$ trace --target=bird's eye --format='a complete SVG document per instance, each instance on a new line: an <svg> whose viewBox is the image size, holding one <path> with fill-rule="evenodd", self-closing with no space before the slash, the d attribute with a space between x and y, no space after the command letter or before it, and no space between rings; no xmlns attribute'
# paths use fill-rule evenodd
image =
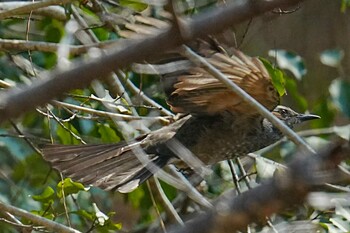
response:
<svg viewBox="0 0 350 233"><path fill-rule="evenodd" d="M287 113L287 111L285 109L281 109L280 112L281 115L286 115Z"/></svg>

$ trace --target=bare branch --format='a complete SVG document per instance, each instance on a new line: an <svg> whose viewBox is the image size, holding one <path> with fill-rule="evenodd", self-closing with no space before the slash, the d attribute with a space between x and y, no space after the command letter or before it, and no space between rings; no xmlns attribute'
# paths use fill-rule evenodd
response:
<svg viewBox="0 0 350 233"><path fill-rule="evenodd" d="M53 5L61 5L66 4L75 0L47 0L45 1L41 1L33 3L32 3L22 6L9 10L2 12L0 12L0 20L10 17L15 16L22 14L29 13L32 11L34 11L41 8L46 7Z"/></svg>
<svg viewBox="0 0 350 233"><path fill-rule="evenodd" d="M163 117L159 116L149 117L135 116L122 114L97 110L89 108L71 104L63 102L57 101L52 101L51 104L57 107L62 107L70 109L85 112L94 115L99 116L108 117L112 118L116 120L126 120L130 121L131 120L139 120L158 121L163 122L167 124L169 123L168 117Z"/></svg>
<svg viewBox="0 0 350 233"><path fill-rule="evenodd" d="M0 50L21 50L19 51L25 50L38 51L47 52L51 52L55 53L60 48L61 44L47 42L33 41L20 40L8 39L0 39ZM96 48L102 48L111 47L113 43L117 43L115 41L113 42L104 42L87 45L63 45L68 47L69 53L72 55L77 55L85 53L90 49L95 47Z"/></svg>
<svg viewBox="0 0 350 233"><path fill-rule="evenodd" d="M68 19L65 13L63 8L58 6L49 6L34 10L33 13L35 15L40 15L50 17L61 21L65 21ZM7 12L16 8L23 7L27 7L28 5L32 5L32 3L30 2L17 1L15 2L1 2L0 5L0 11ZM17 13L14 14L17 15Z"/></svg>

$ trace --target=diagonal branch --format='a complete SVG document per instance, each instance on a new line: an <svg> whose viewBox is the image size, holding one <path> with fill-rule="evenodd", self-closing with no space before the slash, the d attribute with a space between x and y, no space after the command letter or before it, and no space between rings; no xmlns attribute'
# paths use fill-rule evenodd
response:
<svg viewBox="0 0 350 233"><path fill-rule="evenodd" d="M36 215L33 214L22 209L0 202L0 212L4 212L5 211L12 214L16 216L22 217L31 221L37 225L41 225L46 227L48 229L53 232L66 233L77 233L81 232L74 229L55 222L40 216Z"/></svg>
<svg viewBox="0 0 350 233"><path fill-rule="evenodd" d="M107 55L103 56L96 55L96 57L87 62L77 62L68 70L55 70L50 73L45 75L46 77L34 82L31 86L23 87L20 89L14 88L0 95L0 122L10 118L16 117L23 113L32 109L36 106L45 104L45 103L67 91L78 88L82 88L89 84L93 79L101 79L117 68L122 68L127 66L134 62L146 60L172 48L176 47L192 39L219 32L228 27L239 23L245 20L271 10L277 7L290 6L298 3L302 0L280 0L262 1L240 0L231 3L224 7L219 7L207 12L202 13L190 20L183 20L182 26L186 27L186 38L181 37L177 28L170 28L157 35L140 40L126 41L118 50L114 51Z"/></svg>

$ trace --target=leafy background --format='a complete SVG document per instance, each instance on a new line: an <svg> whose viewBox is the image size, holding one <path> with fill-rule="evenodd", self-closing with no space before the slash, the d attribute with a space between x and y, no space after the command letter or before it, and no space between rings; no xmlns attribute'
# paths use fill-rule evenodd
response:
<svg viewBox="0 0 350 233"><path fill-rule="evenodd" d="M83 112L77 112L76 115L64 108L58 108L50 105L31 112L2 125L0 131L0 200L10 204L83 231L112 232L119 229L136 231L158 224L158 211L163 213L164 208L146 184L129 194L106 192L96 188L88 188L69 179L64 179L49 167L35 150L36 147L47 143L74 144L103 142L104 143L116 142L143 133L143 128L139 129L137 121L128 123L123 129L107 117L95 117ZM314 148L323 145L336 135L349 141L350 129L349 123L350 109L349 22L348 1L309 0L302 4L299 9L285 9L267 14L260 18L254 18L233 29L236 38L235 45L248 54L259 56L269 61L271 67L276 65L283 70L287 94L283 99L283 103L301 112L308 111L319 115L323 118L298 128ZM121 37L113 28L104 21L99 11L88 0L65 5L63 9L67 20L33 15L29 26L28 15L0 20L0 38L60 43L64 41L74 44L80 43L67 29L67 21L73 14L72 5L88 23L88 28L101 41L117 40ZM27 84L36 78L38 72L50 71L62 62L54 52L24 51L2 49L0 53L0 79L10 84ZM335 207L323 209L316 204L313 209L308 205L273 217L272 222L276 224L298 220L309 220L329 232L350 232L349 215L349 205L334 197ZM94 89L90 87L83 90L76 90L65 94L61 101L77 105L83 105L92 109L107 111L105 103L110 103L116 112L128 114L135 110L140 116L152 116L161 114L158 110L150 107L126 85L126 92L131 96L134 106L128 106L124 95L115 102L109 102L117 96L106 82L103 87L111 93L102 99L97 98ZM292 156L295 149L292 143L284 141L277 146L260 152L265 158L259 157L252 162L247 158L243 160L254 185L271 176ZM205 197L213 199L229 188L234 187L228 163L224 162L213 167L214 174L197 187ZM167 109L158 76L136 74L128 70L123 70L127 78L148 96ZM114 21L124 20L130 15L148 10L152 7L140 1L121 0L117 2L111 1L102 1L104 7L114 14ZM183 1L187 14L197 14L210 7L214 6L217 2ZM162 183L162 188L171 202L177 199L181 193L168 184ZM189 211L186 206L194 207L194 212L198 206L186 199L177 206L185 210L181 215L187 216ZM1 232L17 232L16 228L0 220ZM149 123L151 130L160 127L164 122ZM86 55L69 55L70 62ZM348 191L347 185L343 185L344 191L334 190L342 195ZM262 231L264 227L256 227L254 231ZM243 191L249 188L241 182ZM24 225L32 223L23 220Z"/></svg>

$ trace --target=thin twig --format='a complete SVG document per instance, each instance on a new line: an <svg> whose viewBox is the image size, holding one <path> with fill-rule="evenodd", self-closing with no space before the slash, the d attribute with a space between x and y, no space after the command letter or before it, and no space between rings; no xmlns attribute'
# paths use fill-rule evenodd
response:
<svg viewBox="0 0 350 233"><path fill-rule="evenodd" d="M160 223L163 233L167 233L163 219L162 220L161 215L154 198L154 195L153 195L151 187L148 180L146 181L149 192L151 199L153 205L155 209L159 219Z"/></svg>
<svg viewBox="0 0 350 233"><path fill-rule="evenodd" d="M71 130L64 125L61 121L62 120L58 118L52 111L47 108L48 113L52 116L55 121L65 130L73 137L77 140L81 142L82 144L86 144L86 142L84 142L84 141L80 136L76 134Z"/></svg>
<svg viewBox="0 0 350 233"><path fill-rule="evenodd" d="M238 195L239 194L243 193L241 192L241 188L239 182L238 176L234 168L234 164L233 164L232 160L228 159L230 160L227 160L227 162L229 166L232 177L233 183L235 184Z"/></svg>
<svg viewBox="0 0 350 233"><path fill-rule="evenodd" d="M56 43L36 41L19 40L11 39L1 39L0 37L0 50L28 50L32 51L51 52L56 53L57 51L61 45ZM93 48L103 48L110 47L114 44L116 44L117 43L114 41L109 42L102 42L86 45L65 45L71 55L79 55L85 53L90 49Z"/></svg>
<svg viewBox="0 0 350 233"><path fill-rule="evenodd" d="M60 173L61 183L62 184L61 187L62 197L64 210L66 219L69 227L71 227L71 223L70 220L67 206L65 193L64 190L65 187L64 186L65 182L64 184L64 179L62 173Z"/></svg>
<svg viewBox="0 0 350 233"><path fill-rule="evenodd" d="M134 120L143 120L154 121L158 121L166 123L169 123L169 120L165 117L158 116L152 117L134 116L116 113L109 112L97 110L67 103L53 100L51 104L57 107L63 107L68 108L74 110L85 112L93 115L113 118L117 120L125 120L129 121Z"/></svg>
<svg viewBox="0 0 350 233"><path fill-rule="evenodd" d="M0 20L22 14L28 13L35 10L53 5L61 5L66 4L75 0L46 0L42 1L33 3L23 6L18 7L13 9L2 12L0 12Z"/></svg>
<svg viewBox="0 0 350 233"><path fill-rule="evenodd" d="M171 221L172 222L176 222L181 225L185 225L183 221L176 211L172 204L167 197L164 192L161 186L159 181L156 177L152 177L150 182L150 186L155 188L151 190L153 190L157 193L155 194L160 198L158 198L161 202L167 214L167 215Z"/></svg>

